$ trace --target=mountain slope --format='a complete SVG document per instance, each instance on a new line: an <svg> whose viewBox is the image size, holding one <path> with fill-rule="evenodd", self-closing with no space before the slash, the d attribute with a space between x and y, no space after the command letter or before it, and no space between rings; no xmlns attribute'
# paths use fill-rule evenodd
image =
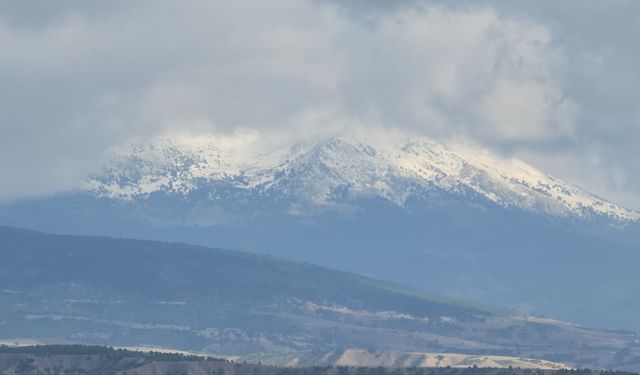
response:
<svg viewBox="0 0 640 375"><path fill-rule="evenodd" d="M636 366L640 357L638 335L585 329L572 324L497 310L434 295L352 274L240 252L166 243L92 237L57 236L2 227L0 231L0 301L4 307L0 312L1 338L21 337L116 345L150 345L222 354L287 353L292 351L327 350L343 347L388 351L452 352L475 354L513 355L587 365L623 368Z"/></svg>

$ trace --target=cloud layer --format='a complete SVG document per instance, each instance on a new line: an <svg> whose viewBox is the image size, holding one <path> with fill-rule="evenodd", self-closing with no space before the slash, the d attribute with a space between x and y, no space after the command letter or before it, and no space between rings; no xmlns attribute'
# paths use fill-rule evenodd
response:
<svg viewBox="0 0 640 375"><path fill-rule="evenodd" d="M640 118L634 93L640 82L636 68L639 58L625 48L640 36L634 3L620 2L600 13L603 31L624 29L609 38L588 25L584 9L598 11L597 4L564 2L561 7L542 2L523 10L492 2L448 5L413 2L391 7L386 3L283 0L215 2L205 0L84 2L68 1L57 3L0 2L0 94L0 198L8 199L49 193L75 187L84 175L96 169L110 149L126 141L177 132L205 132L230 133L241 130L300 137L313 132L359 126L408 130L439 139L461 139L528 160L543 169L640 209L640 166L633 156L640 137ZM622 27L612 20L623 15Z"/></svg>

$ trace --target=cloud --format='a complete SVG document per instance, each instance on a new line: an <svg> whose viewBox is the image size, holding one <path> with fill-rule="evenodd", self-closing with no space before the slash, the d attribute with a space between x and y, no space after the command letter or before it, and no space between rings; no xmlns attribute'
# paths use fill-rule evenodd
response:
<svg viewBox="0 0 640 375"><path fill-rule="evenodd" d="M79 2L70 0L53 7L46 3L16 6L14 2L0 5L0 171L4 177L0 185L1 199L52 193L76 186L86 174L96 170L111 148L128 141L184 131L230 133L241 130L302 136L325 129L372 126L421 132L434 138L464 137L498 150L542 161L539 152L552 155L565 147L580 155L579 140L592 139L584 131L585 113L593 121L607 121L614 115L597 104L607 99L605 88L594 94L584 93L584 78L603 71L607 55L590 53L557 28L563 18L544 18L544 6L536 7L531 16L491 3L453 6L416 2L390 8L384 3L342 3L291 0L239 1L229 2L196 0L156 2L152 1ZM608 51L613 61L625 61L616 50ZM614 101L610 104L628 114L631 108ZM620 134L638 123L618 125ZM607 87L605 77L596 78L598 87ZM576 25L578 35L594 32ZM623 66L616 76L635 69ZM593 124L587 132L601 133ZM574 69L576 59L587 62ZM604 160L616 159L605 153Z"/></svg>
<svg viewBox="0 0 640 375"><path fill-rule="evenodd" d="M428 11L412 11L400 13L397 20L386 19L372 38L359 38L373 43L373 49L393 58L396 73L389 82L372 88L373 95L364 97L368 105L388 111L390 107L398 111L384 121L391 124L401 118L403 123L423 127L431 134L444 135L453 133L464 134L487 144L498 144L515 140L523 141L547 139L570 134L572 129L572 102L562 96L562 89L555 80L549 62L555 52L549 48L550 33L543 27L501 19L492 9L454 12L436 9ZM374 73L362 80L371 81L391 70L374 62ZM358 97L357 92L360 85L355 85L353 96ZM378 92L388 96L384 98L374 97Z"/></svg>

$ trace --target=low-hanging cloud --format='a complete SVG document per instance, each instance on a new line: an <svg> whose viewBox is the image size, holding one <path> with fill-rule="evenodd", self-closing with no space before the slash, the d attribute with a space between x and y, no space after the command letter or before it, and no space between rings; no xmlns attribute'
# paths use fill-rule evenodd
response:
<svg viewBox="0 0 640 375"><path fill-rule="evenodd" d="M355 125L404 129L441 139L464 138L496 150L524 157L542 167L556 165L552 171L604 193L617 189L626 196L640 183L624 176L615 186L600 183L602 176L589 179L572 167L562 169L549 158L564 151L563 160L574 160L583 168L593 162L580 161L585 151L577 144L590 141L589 132L597 133L597 124L584 129L585 112L608 121L607 114L592 107L592 97L580 93L583 76L600 73L598 55L588 54L564 39L555 20L537 16L525 17L513 9L502 9L493 3L449 6L418 2L361 16L353 4L301 0L223 1L185 0L181 1L61 2L57 6L0 4L0 172L0 197L7 199L49 193L75 187L86 174L96 170L111 148L124 142L178 132L206 132L227 133L242 130L299 135ZM620 160L619 153L601 146L600 165ZM627 177L629 164L620 163L618 167ZM577 58L584 58L582 67L573 68ZM607 143L615 150L616 138Z"/></svg>

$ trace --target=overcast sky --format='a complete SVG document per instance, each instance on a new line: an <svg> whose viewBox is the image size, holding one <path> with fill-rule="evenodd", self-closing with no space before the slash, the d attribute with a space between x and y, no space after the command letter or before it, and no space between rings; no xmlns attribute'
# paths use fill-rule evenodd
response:
<svg viewBox="0 0 640 375"><path fill-rule="evenodd" d="M85 174L96 170L111 147L131 140L179 132L231 133L245 130L302 135L322 129L356 126L404 129L447 142L460 141L474 143L504 155L520 158L551 174L634 209L640 209L640 28L640 1L588 0L431 2L427 1L232 0L120 1L0 0L0 200L53 193L76 186Z"/></svg>

